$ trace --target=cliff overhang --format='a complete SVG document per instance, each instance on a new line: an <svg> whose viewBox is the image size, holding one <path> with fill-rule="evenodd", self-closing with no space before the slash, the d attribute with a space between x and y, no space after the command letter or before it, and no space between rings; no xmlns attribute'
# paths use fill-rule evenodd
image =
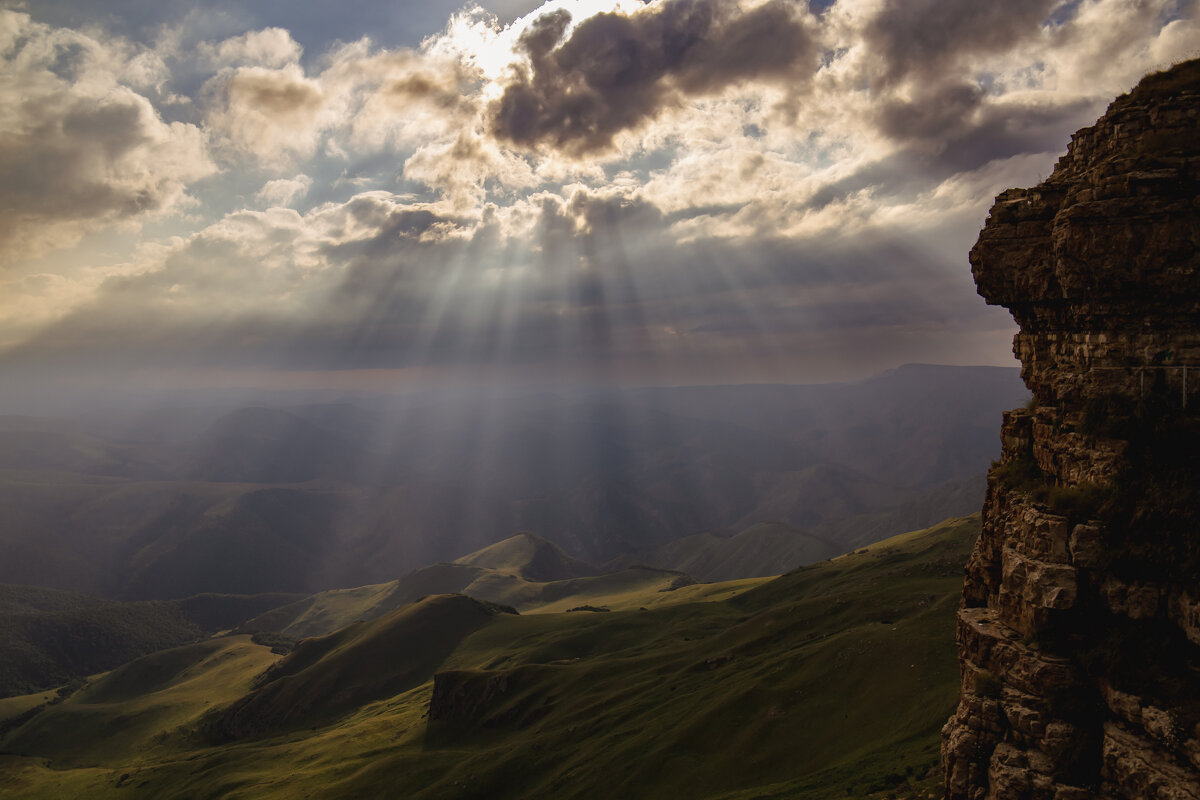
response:
<svg viewBox="0 0 1200 800"><path fill-rule="evenodd" d="M1050 177L1036 188L1007 190L998 197L969 260L980 294L990 303L1008 307L1020 327L1013 346L1034 401L1004 415L1001 458L990 473L981 537L969 562L957 627L963 692L958 710L942 732L946 797L955 800L998 798L1065 800L1092 798L1200 800L1200 223L1200 60L1146 78L1134 91L1117 99L1095 125L1078 132Z"/></svg>

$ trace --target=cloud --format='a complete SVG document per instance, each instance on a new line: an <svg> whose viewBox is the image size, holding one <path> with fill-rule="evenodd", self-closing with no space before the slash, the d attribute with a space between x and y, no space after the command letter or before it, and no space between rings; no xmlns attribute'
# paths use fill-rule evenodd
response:
<svg viewBox="0 0 1200 800"><path fill-rule="evenodd" d="M978 110L983 101L983 92L977 84L964 82L949 82L943 85L936 85L928 89L918 90L914 98L890 98L881 103L877 113L877 124L882 133L894 140L909 141L927 141L946 138L960 130L963 120Z"/></svg>
<svg viewBox="0 0 1200 800"><path fill-rule="evenodd" d="M322 82L347 99L346 128L340 133L340 141L349 149L361 151L402 151L454 140L476 130L477 97L480 81L473 71L460 60L447 56L407 50L374 52L359 44L345 48L334 55L327 70L322 75Z"/></svg>
<svg viewBox="0 0 1200 800"><path fill-rule="evenodd" d="M518 44L527 61L517 65L502 95L490 107L492 135L523 148L545 144L577 156L608 148L617 134L637 127L683 97L710 94L748 80L789 79L804 83L816 68L813 20L793 3L775 0L747 9L719 0L666 0L633 14L599 13L580 22L567 36L571 15L562 8L537 18L522 34Z"/></svg>
<svg viewBox="0 0 1200 800"><path fill-rule="evenodd" d="M303 174L299 174L289 179L277 179L269 181L256 193L255 197L261 201L276 206L289 206L296 200L306 195L313 183L312 178Z"/></svg>
<svg viewBox="0 0 1200 800"><path fill-rule="evenodd" d="M865 342L893 337L897 328L927 330L926 341L949 330L978 333L981 324L969 277L895 231L877 230L849 243L837 236L799 241L784 237L698 238L682 244L672 232L672 219L647 200L615 192L599 194L580 188L565 196L543 192L522 204L521 224L504 225L496 212L476 221L457 219L394 195L374 191L302 214L283 209L237 212L175 244L148 272L110 279L95 299L8 356L9 362L107 365L118 370L135 367L337 369L461 366L585 370L607 363L640 363L675 357L721 369L766 365L792 351L815 347L836 331Z"/></svg>
<svg viewBox="0 0 1200 800"><path fill-rule="evenodd" d="M998 101L985 104L976 92L965 90L960 96L953 86L944 102L899 103L887 104L880 109L877 123L900 147L881 158L864 162L848 173L819 184L805 200L804 207L819 210L859 192L870 192L877 207L933 190L943 182L973 172L992 162L1001 162L1025 154L1045 154L1046 161L1066 147L1069 134L1097 117L1097 102L1089 98L1045 106ZM978 202L990 201L992 195L977 198Z"/></svg>
<svg viewBox="0 0 1200 800"><path fill-rule="evenodd" d="M232 2L225 0L105 0L101 3L83 0L37 0L28 4L37 20L56 25L77 28L100 25L126 39L155 39L165 27L184 26L192 40L214 38L275 25L286 28L291 36L310 50L324 49L332 40L352 41L369 31L374 41L390 46L415 46L441 26L448 16L464 4L459 0L428 0L419 4L406 4L401 11L394 2L375 0L344 3L298 2L294 0L254 0L250 2Z"/></svg>
<svg viewBox="0 0 1200 800"><path fill-rule="evenodd" d="M303 50L288 31L276 26L246 33L217 42L201 42L196 49L196 56L215 67L258 66L268 68L280 68L288 64L299 62Z"/></svg>
<svg viewBox="0 0 1200 800"><path fill-rule="evenodd" d="M1001 6L945 0L902 3L886 0L882 3L850 3L833 7L843 35L852 43L814 91L817 102L838 103L840 118L820 121L826 131L839 127L855 132L863 144L846 152L842 168L831 170L811 187L802 207L819 210L836 203L869 202L879 214L891 214L890 207L914 210L906 198L930 194L941 182L1028 154L1045 154L1048 174L1054 154L1064 149L1072 132L1096 119L1113 96L1128 89L1148 70L1164 68L1189 54L1179 47L1180 30L1195 31L1195 2L1179 3L1169 0L1084 0L1070 3L1025 1Z"/></svg>
<svg viewBox="0 0 1200 800"><path fill-rule="evenodd" d="M299 65L292 63L279 68L241 67L224 72L211 80L206 86L207 93L214 97L213 106L206 121L209 128L220 133L233 148L256 157L263 166L270 168L284 168L296 159L309 159L316 151L322 131L317 123L326 103L325 93L318 82L307 77Z"/></svg>
<svg viewBox="0 0 1200 800"><path fill-rule="evenodd" d="M230 59L204 83L202 94L206 125L222 146L222 157L240 165L249 164L263 171L285 171L329 153L343 158L408 149L453 138L476 127L473 120L479 115L475 97L479 81L469 67L452 58L409 49L378 50L366 38L348 44L339 43L307 66L298 61L298 47L282 32L266 30L206 47L211 56ZM259 63L243 64L246 50L253 50Z"/></svg>
<svg viewBox="0 0 1200 800"><path fill-rule="evenodd" d="M870 53L880 58L883 79L892 82L911 76L921 77L938 76L965 57L975 59L1001 51L1038 32L1059 0L1010 0L1004 3L979 2L975 0L884 0L876 16L864 27L863 36Z"/></svg>
<svg viewBox="0 0 1200 800"><path fill-rule="evenodd" d="M490 182L509 188L532 188L540 182L528 163L499 147L490 139L465 131L452 140L444 139L421 146L403 164L403 176L437 189L447 201L449 207L461 213L480 208L487 193L486 185Z"/></svg>
<svg viewBox="0 0 1200 800"><path fill-rule="evenodd" d="M984 310L962 259L996 191L1047 174L1068 136L1141 75L1196 48L1195 0L1097 0L991 8L955 0L840 0L815 15L802 4L770 0L552 0L539 11L505 26L478 8L461 12L416 48L386 48L366 38L301 49L295 31L269 27L205 42L181 32L155 49L15 19L24 27L0 37L0 91L16 113L0 120L1 211L11 253L40 237L45 249L96 232L74 251L33 258L0 278L0 342L25 341L9 361L188 368L327 369L438 366L589 370L636 362L655 380L686 361L703 380L721 380L753 362L761 377L799 353L853 349L932 360L948 338L1007 354L1007 316Z"/></svg>
<svg viewBox="0 0 1200 800"><path fill-rule="evenodd" d="M41 333L30 346L44 354L89 353L99 361L157 362L179 357L182 363L222 363L232 357L231 340L251 356L284 350L285 332L320 327L324 322L351 323L370 299L342 289L357 262L375 262L375 269L403 273L420 265L413 255L428 258L453 222L387 193L367 192L340 204L323 204L303 214L288 208L236 211L161 249L136 272L108 277L89 301ZM239 339L251 330L257 331L254 337Z"/></svg>
<svg viewBox="0 0 1200 800"><path fill-rule="evenodd" d="M119 42L107 45L83 33L51 28L31 21L28 15L0 9L0 105L7 110L0 120L0 264L71 245L86 233L108 224L140 221L179 209L188 202L187 185L217 171L207 151L207 134L196 125L164 121L148 98L131 88L160 78L160 63L150 54Z"/></svg>

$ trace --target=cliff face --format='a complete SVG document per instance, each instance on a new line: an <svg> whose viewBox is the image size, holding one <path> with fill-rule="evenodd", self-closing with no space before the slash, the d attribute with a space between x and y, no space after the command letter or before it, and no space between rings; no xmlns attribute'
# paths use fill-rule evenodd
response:
<svg viewBox="0 0 1200 800"><path fill-rule="evenodd" d="M970 258L978 289L989 303L1007 306L1021 327L1013 345L1035 402L1003 416L1003 459L990 472L981 537L969 564L957 623L963 699L944 729L942 754L948 799L1021 798L1056 800L1083 798L1200 800L1200 166L1200 60L1145 79L1133 92L1116 100L1096 125L1079 131L1049 179L1032 189L1000 194Z"/></svg>

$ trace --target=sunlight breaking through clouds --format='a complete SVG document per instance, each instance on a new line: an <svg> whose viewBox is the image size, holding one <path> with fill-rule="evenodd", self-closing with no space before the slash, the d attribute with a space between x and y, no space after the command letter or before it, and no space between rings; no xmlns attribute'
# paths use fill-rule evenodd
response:
<svg viewBox="0 0 1200 800"><path fill-rule="evenodd" d="M995 192L1048 173L1067 136L1148 71L1197 53L1196 2L1109 0L1032 0L1002 7L955 0L850 0L810 7L776 0L659 0L651 3L554 0L506 24L479 7L462 8L409 47L362 38L301 46L286 20L197 42L180 17L147 33L105 30L103 18L74 30L39 20L37 11L0 10L0 96L9 110L0 126L0 341L3 363L42 368L243 370L249 382L278 370L505 369L578 378L592 370L627 381L801 380L862 374L903 361L1003 361L1010 323L975 297L964 255Z"/></svg>

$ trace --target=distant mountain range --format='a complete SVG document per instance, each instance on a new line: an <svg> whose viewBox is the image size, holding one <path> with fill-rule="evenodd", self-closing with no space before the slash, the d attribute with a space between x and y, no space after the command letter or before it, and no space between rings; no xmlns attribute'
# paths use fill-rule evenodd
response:
<svg viewBox="0 0 1200 800"><path fill-rule="evenodd" d="M983 473L997 453L994 431L1001 411L1022 403L1026 393L1015 369L907 366L859 383L803 386L736 386L558 391L507 395L425 394L399 399L359 398L336 403L158 408L61 420L21 416L0 417L0 582L35 584L128 599L172 599L203 593L310 592L381 583L529 530L575 558L612 568L637 565L688 572L705 579L774 574L889 535L978 509Z"/></svg>

